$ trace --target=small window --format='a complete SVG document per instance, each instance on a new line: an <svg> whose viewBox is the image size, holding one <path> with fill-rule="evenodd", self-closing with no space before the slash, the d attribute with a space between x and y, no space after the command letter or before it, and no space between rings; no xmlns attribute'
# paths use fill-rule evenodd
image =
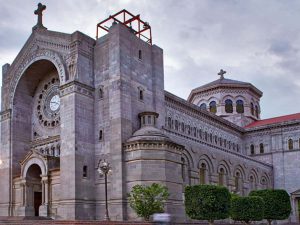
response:
<svg viewBox="0 0 300 225"><path fill-rule="evenodd" d="M99 96L99 99L102 99L103 97L103 89L102 86L99 90L99 94L98 92Z"/></svg>
<svg viewBox="0 0 300 225"><path fill-rule="evenodd" d="M217 102L213 101L209 103L209 108L210 112L214 113L214 115L217 111L216 103Z"/></svg>
<svg viewBox="0 0 300 225"><path fill-rule="evenodd" d="M288 148L289 150L293 150L293 139L289 139L288 142Z"/></svg>
<svg viewBox="0 0 300 225"><path fill-rule="evenodd" d="M101 129L99 132L99 141L103 141L103 131Z"/></svg>
<svg viewBox="0 0 300 225"><path fill-rule="evenodd" d="M233 104L232 100L228 99L226 100L225 101L225 112L228 113L233 113Z"/></svg>
<svg viewBox="0 0 300 225"><path fill-rule="evenodd" d="M253 155L255 154L255 149L253 144L251 144L250 147L250 154Z"/></svg>
<svg viewBox="0 0 300 225"><path fill-rule="evenodd" d="M237 100L236 103L236 112L239 113L244 113L244 104L242 100Z"/></svg>
<svg viewBox="0 0 300 225"><path fill-rule="evenodd" d="M139 56L139 60L142 60L142 51L140 49L138 54Z"/></svg>
<svg viewBox="0 0 300 225"><path fill-rule="evenodd" d="M144 94L143 90L140 89L139 92L139 100L143 101L144 99Z"/></svg>
<svg viewBox="0 0 300 225"><path fill-rule="evenodd" d="M205 103L203 103L200 105L200 109L203 110L207 110L207 107Z"/></svg>
<svg viewBox="0 0 300 225"><path fill-rule="evenodd" d="M260 153L263 154L264 152L264 147L263 143L260 143L259 147L260 145Z"/></svg>
<svg viewBox="0 0 300 225"><path fill-rule="evenodd" d="M87 165L83 166L83 178L87 178L87 174L88 176L87 171L87 166L85 166Z"/></svg>

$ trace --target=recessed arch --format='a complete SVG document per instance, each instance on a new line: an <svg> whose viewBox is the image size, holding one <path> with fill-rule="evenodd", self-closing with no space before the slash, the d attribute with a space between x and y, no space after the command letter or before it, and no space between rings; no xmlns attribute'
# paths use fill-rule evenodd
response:
<svg viewBox="0 0 300 225"><path fill-rule="evenodd" d="M35 157L31 158L24 164L24 165L21 171L21 177L25 179L26 179L26 175L28 171L29 168L33 165L34 165L34 164L39 166L41 170L42 174L42 175L46 175L47 173L47 168L43 160L39 158Z"/></svg>
<svg viewBox="0 0 300 225"><path fill-rule="evenodd" d="M33 65L39 61L45 60L51 62L54 66L59 74L60 84L61 85L69 79L69 77L61 56L57 53L53 51L49 50L38 50L36 51L35 51L25 58L25 59L16 70L15 74L12 79L10 85L9 91L10 95L9 102L9 108L12 108L14 97L15 92L17 87L20 80L23 76L26 71Z"/></svg>

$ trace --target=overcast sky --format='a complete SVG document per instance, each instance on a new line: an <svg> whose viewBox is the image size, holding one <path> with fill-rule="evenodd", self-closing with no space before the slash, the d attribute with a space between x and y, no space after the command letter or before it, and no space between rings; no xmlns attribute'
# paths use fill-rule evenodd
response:
<svg viewBox="0 0 300 225"><path fill-rule="evenodd" d="M60 31L70 33L78 30L94 38L96 24L102 20L124 8L135 14L140 14L142 19L149 22L152 28L153 42L164 49L165 79L165 89L181 97L186 99L191 89L218 79L217 73L221 68L227 71L225 77L252 83L264 93L261 102L262 118L266 118L299 112L300 98L300 0L294 0L189 0L52 0L41 2L48 5L43 18L45 26L50 30ZM31 32L31 28L36 24L36 17L33 13L39 1L27 0L0 0L0 64L11 63L24 44Z"/></svg>

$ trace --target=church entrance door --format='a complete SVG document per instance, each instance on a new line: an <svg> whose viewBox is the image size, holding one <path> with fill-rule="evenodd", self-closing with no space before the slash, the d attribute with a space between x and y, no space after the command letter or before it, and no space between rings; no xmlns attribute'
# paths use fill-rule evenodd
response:
<svg viewBox="0 0 300 225"><path fill-rule="evenodd" d="M42 202L42 192L34 192L34 204L35 216L39 216L39 207L41 206Z"/></svg>
<svg viewBox="0 0 300 225"><path fill-rule="evenodd" d="M42 188L41 173L42 175L41 168L36 164L32 164L29 168L26 175L26 184L27 188L26 193L27 198L26 199L26 205L32 208L32 216L39 216L39 208L42 204Z"/></svg>

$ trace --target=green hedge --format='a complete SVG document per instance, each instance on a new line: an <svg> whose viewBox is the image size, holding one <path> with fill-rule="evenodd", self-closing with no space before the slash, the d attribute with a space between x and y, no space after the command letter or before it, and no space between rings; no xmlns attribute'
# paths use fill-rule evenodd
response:
<svg viewBox="0 0 300 225"><path fill-rule="evenodd" d="M288 218L291 212L291 207L290 198L288 194L285 190L277 189L273 190L269 189L264 189L266 190L261 190L253 191L248 195L251 196L258 196L263 198L265 204L264 205L264 219L267 219L270 225L272 220L283 220Z"/></svg>
<svg viewBox="0 0 300 225"><path fill-rule="evenodd" d="M229 217L230 202L231 196L227 188L219 186L211 185L197 185L193 186L187 186L185 189L185 207L186 213L190 218L198 220L208 220L211 224L214 220L225 219Z"/></svg>
<svg viewBox="0 0 300 225"><path fill-rule="evenodd" d="M252 221L259 221L263 219L264 213L264 202L262 198L257 196L253 196L251 197L233 197L231 201L231 218L234 220L239 221L243 221L248 224Z"/></svg>

